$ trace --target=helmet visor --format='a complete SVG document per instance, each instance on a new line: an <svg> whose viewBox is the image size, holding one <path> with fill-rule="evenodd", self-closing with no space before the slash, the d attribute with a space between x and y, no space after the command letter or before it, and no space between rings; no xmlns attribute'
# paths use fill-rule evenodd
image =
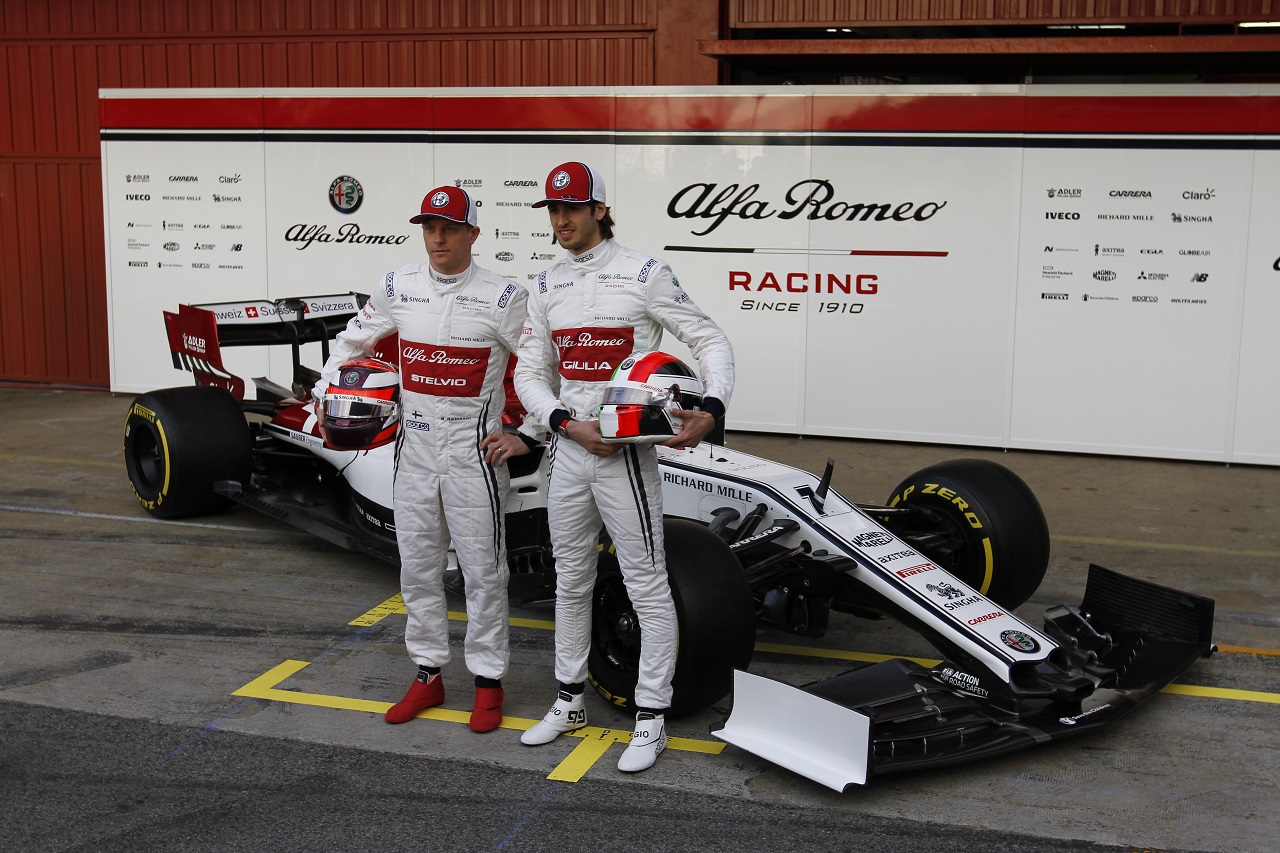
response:
<svg viewBox="0 0 1280 853"><path fill-rule="evenodd" d="M325 413L329 418L342 419L361 419L384 418L388 416L394 411L395 403L390 400L372 400L368 398L343 395L327 395L324 402Z"/></svg>
<svg viewBox="0 0 1280 853"><path fill-rule="evenodd" d="M651 386L633 385L611 385L606 388L603 396L602 405L629 405L665 407L673 400L671 389L655 388Z"/></svg>

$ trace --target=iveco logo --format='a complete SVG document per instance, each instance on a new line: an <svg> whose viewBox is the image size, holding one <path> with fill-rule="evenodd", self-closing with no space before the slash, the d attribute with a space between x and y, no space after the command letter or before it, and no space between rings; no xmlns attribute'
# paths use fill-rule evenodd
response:
<svg viewBox="0 0 1280 853"><path fill-rule="evenodd" d="M1050 211L1045 213L1045 218L1051 220L1079 220L1081 215L1077 212L1056 212Z"/></svg>
<svg viewBox="0 0 1280 853"><path fill-rule="evenodd" d="M151 196L148 194L126 194L124 199L135 201L147 201L151 200Z"/></svg>

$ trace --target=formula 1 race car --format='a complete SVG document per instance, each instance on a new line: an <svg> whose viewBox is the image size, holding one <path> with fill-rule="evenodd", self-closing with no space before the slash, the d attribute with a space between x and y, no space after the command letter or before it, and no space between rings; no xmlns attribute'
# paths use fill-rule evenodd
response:
<svg viewBox="0 0 1280 853"><path fill-rule="evenodd" d="M1050 557L1048 527L1036 497L1019 477L996 463L976 459L944 461L907 476L883 505L854 504L831 487L835 461L819 476L714 444L683 450L658 449L663 479L667 563L680 630L672 714L693 712L733 692L733 707L715 736L837 790L884 773L970 761L1097 729L1162 688L1199 657L1212 654L1213 601L1091 566L1082 605L1052 607L1038 629L1012 613L1040 586ZM326 447L308 399L319 373L301 364L301 346L318 342L327 358L328 342L364 304L355 293L314 298L183 306L164 315L175 366L195 373L196 385L149 392L136 398L127 415L124 446L128 476L143 507L158 518L177 518L246 505L344 548L397 563L392 504L393 442L364 452ZM875 618L892 616L929 639L945 658L933 668L900 658L868 665L798 688L747 673L758 623L810 638L824 633L831 611ZM541 448L513 464L506 520L513 605L553 598L556 577L546 520L545 455ZM624 709L631 706L639 655L639 629L607 537L603 532L594 598L590 680L602 697ZM294 353L291 386L256 377L256 400L245 399L245 381L223 368L223 346L289 345Z"/></svg>

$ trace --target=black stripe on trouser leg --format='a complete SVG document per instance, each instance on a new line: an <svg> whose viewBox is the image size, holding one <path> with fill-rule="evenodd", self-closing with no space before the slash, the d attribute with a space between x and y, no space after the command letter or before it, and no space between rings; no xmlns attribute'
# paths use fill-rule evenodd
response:
<svg viewBox="0 0 1280 853"><path fill-rule="evenodd" d="M642 533L651 564L656 567L656 558L653 537L652 520L636 445L628 444L625 450L625 458L627 470L638 512L642 522Z"/></svg>
<svg viewBox="0 0 1280 853"><path fill-rule="evenodd" d="M501 501L498 492L498 481L496 469L485 461L483 451L480 447L480 443L485 436L484 430L491 401L487 399L476 425L476 449L478 461L488 493L493 524L493 542L495 561L501 553L503 533L505 527L501 511Z"/></svg>

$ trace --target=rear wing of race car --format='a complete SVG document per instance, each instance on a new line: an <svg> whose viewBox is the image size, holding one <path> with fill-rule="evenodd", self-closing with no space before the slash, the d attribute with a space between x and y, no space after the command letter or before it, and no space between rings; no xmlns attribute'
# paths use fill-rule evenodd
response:
<svg viewBox="0 0 1280 853"><path fill-rule="evenodd" d="M318 372L301 364L301 345L314 342L321 343L324 360L329 356L328 343L364 305L368 295L353 293L272 300L252 300L179 306L178 312L163 312L174 368L192 371L198 383L226 389L240 401L244 401L245 381L228 371L222 363L221 347L289 344L293 350L292 395L302 397L319 378ZM277 397L283 391L264 378L254 378L260 390L270 388Z"/></svg>

